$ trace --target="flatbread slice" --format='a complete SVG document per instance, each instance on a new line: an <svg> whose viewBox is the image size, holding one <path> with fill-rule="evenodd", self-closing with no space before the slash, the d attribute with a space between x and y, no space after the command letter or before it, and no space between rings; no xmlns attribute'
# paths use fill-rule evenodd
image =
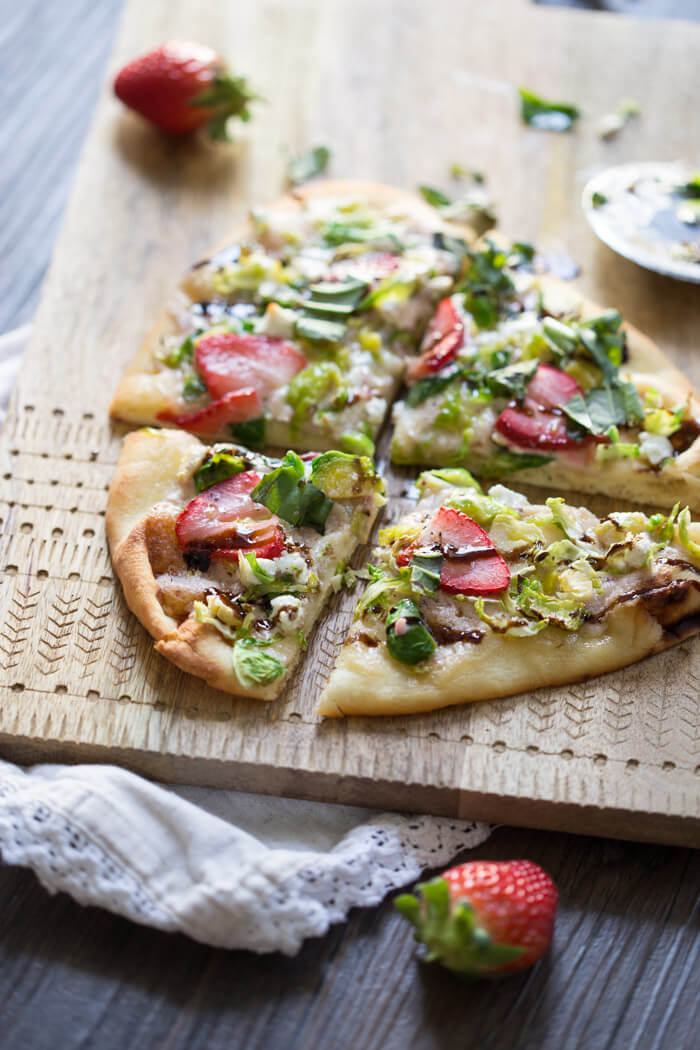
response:
<svg viewBox="0 0 700 1050"><path fill-rule="evenodd" d="M700 510L700 403L690 383L657 346L633 327L623 324L618 311L603 309L553 277L536 273L529 245L503 246L487 239L471 250L465 246L459 290L442 300L427 330L420 357L408 367L409 394L395 406L392 460L398 464L463 466L485 479L517 474L519 482L605 495L669 508L676 500Z"/></svg>
<svg viewBox="0 0 700 1050"><path fill-rule="evenodd" d="M122 379L111 406L111 415L128 423L178 426L213 440L238 440L250 447L339 448L367 453L401 384L407 358L413 355L437 302L452 288L460 257L446 247L450 235L474 239L468 228L443 221L436 210L411 193L375 183L340 181L311 185L251 213L251 221L210 258L194 265Z"/></svg>
<svg viewBox="0 0 700 1050"><path fill-rule="evenodd" d="M187 432L145 429L127 435L109 492L106 522L111 556L129 607L156 641L156 649L180 668L202 678L215 687L237 695L273 701L281 692L329 595L343 585L345 568L357 544L365 541L383 499L383 484L369 458L332 451L300 457L291 452L278 461L233 445L206 446Z"/></svg>
<svg viewBox="0 0 700 1050"><path fill-rule="evenodd" d="M419 503L396 524L381 531L370 583L357 606L355 621L321 698L319 711L324 716L410 714L572 682L623 667L677 643L700 628L700 524L691 524L689 512L675 507L670 514L613 513L599 520L587 508L568 506L562 498L551 497L545 505L533 505L522 495L498 484L485 493L464 469L425 471L418 480Z"/></svg>

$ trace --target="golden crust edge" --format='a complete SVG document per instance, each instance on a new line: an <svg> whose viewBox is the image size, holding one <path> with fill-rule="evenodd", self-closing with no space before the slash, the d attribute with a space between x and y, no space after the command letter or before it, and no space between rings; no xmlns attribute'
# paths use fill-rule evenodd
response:
<svg viewBox="0 0 700 1050"><path fill-rule="evenodd" d="M670 648L700 630L700 623L674 638L671 623L665 630L640 602L615 607L607 617L605 633L598 638L586 639L560 631L545 630L535 637L506 639L501 635L487 634L479 645L463 642L439 649L441 666L430 668L430 677L422 681L391 658L383 645L369 650L362 642L346 642L320 699L317 712L324 717L424 714L448 706L485 700L500 699L541 688L562 686L615 671ZM675 622L700 613L700 592L691 588ZM554 666L562 670L549 676L542 672L547 666L547 658L556 654ZM490 663L480 681L472 673L485 663ZM498 683L507 672L511 683L499 688ZM463 679L471 680L471 693L466 695Z"/></svg>

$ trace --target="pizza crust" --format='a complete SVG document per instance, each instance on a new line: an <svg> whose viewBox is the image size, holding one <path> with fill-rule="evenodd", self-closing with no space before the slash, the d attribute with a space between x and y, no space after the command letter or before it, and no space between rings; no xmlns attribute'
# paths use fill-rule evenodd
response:
<svg viewBox="0 0 700 1050"><path fill-rule="evenodd" d="M686 630L673 634L673 625L700 614L700 592L691 586L685 599L674 606L664 628L640 601L615 607L606 617L600 634L583 631L572 633L550 627L533 636L522 638L487 632L479 644L460 642L438 647L424 672L412 671L392 658L384 645L371 647L359 640L345 644L319 702L318 713L326 717L418 714L457 704L494 699L547 687L571 683L619 669L668 648L700 629L691 619Z"/></svg>

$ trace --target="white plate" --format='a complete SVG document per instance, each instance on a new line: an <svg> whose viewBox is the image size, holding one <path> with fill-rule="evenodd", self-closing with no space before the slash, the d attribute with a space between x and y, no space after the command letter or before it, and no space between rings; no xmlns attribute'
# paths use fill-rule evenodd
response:
<svg viewBox="0 0 700 1050"><path fill-rule="evenodd" d="M675 186L692 178L693 169L681 163L644 162L629 164L607 169L589 180L583 191L582 202L585 215L596 235L614 251L641 266L664 275L700 284L700 221L693 224L682 222L676 213L684 199L673 192ZM678 257L683 242L694 246L698 262ZM606 202L593 206L594 193L606 198Z"/></svg>

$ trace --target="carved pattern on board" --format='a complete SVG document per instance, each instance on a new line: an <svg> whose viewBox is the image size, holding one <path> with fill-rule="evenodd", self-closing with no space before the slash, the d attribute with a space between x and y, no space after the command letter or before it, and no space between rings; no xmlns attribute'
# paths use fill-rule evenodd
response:
<svg viewBox="0 0 700 1050"><path fill-rule="evenodd" d="M608 685L603 708L603 720L610 734L610 738L614 744L621 744L629 738L634 722L635 695L628 689L621 689L613 685Z"/></svg>
<svg viewBox="0 0 700 1050"><path fill-rule="evenodd" d="M671 698L663 682L657 683L650 677L645 685L643 724L643 732L646 739L656 748L663 749L667 747L670 742L673 729L671 722Z"/></svg>
<svg viewBox="0 0 700 1050"><path fill-rule="evenodd" d="M76 647L81 652L84 665L81 677L85 677L93 672L94 665L101 656L104 639L113 602L111 595L100 601L88 597L80 620L77 628Z"/></svg>
<svg viewBox="0 0 700 1050"><path fill-rule="evenodd" d="M31 589L27 584L27 588L17 587L10 601L5 620L0 626L0 660L4 670L10 670L19 664L21 655L30 642L30 634L39 601L39 589Z"/></svg>
<svg viewBox="0 0 700 1050"><path fill-rule="evenodd" d="M562 727L567 736L573 740L580 740L588 733L588 725L595 717L595 688L586 682L580 685L570 686L567 694L563 699L563 716Z"/></svg>
<svg viewBox="0 0 700 1050"><path fill-rule="evenodd" d="M528 698L527 705L527 726L538 733L553 730L557 709L557 698L555 693L548 692L541 696L534 695Z"/></svg>
<svg viewBox="0 0 700 1050"><path fill-rule="evenodd" d="M115 685L123 685L128 679L135 664L140 626L135 618L124 609L119 614L122 618L117 620L108 656L108 664L112 671L112 679Z"/></svg>
<svg viewBox="0 0 700 1050"><path fill-rule="evenodd" d="M38 643L38 654L40 658L40 665L44 674L53 674L58 670L61 662L67 654L66 652L75 623L81 596L72 593L66 597L57 595L50 605L47 620L41 632Z"/></svg>

